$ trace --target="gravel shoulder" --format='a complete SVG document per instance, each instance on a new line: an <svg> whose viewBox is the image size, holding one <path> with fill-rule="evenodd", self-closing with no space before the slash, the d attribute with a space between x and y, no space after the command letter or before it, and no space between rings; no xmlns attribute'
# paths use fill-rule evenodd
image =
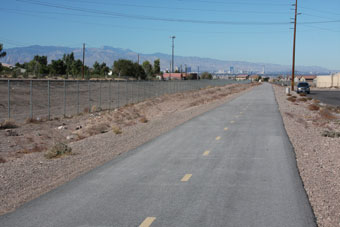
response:
<svg viewBox="0 0 340 227"><path fill-rule="evenodd" d="M316 216L318 225L323 227L340 226L340 138L334 135L340 135L340 113L339 108L332 107L310 98L301 97L294 92L292 94L296 99L289 97L285 94L285 88L274 84L273 87L286 130L294 147L299 171L314 212ZM288 98L292 101L287 100Z"/></svg>
<svg viewBox="0 0 340 227"><path fill-rule="evenodd" d="M23 124L12 130L13 135L8 135L8 131L0 130L0 156L4 161L0 165L0 215L12 211L24 203L33 199L65 183L86 172L111 160L124 152L131 150L147 142L189 120L199 115L215 108L251 89L255 84L235 84L222 87L212 87L195 91L167 95L142 102L125 106L110 112L105 111L89 114L85 114L68 119L56 119L52 121ZM63 142L73 149L71 155L65 155L59 158L47 159L43 156L49 148L56 142Z"/></svg>

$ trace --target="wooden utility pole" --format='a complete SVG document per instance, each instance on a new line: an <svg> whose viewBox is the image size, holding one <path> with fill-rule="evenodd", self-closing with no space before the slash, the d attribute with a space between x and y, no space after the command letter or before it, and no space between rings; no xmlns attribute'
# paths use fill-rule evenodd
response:
<svg viewBox="0 0 340 227"><path fill-rule="evenodd" d="M295 71L295 55L296 39L296 33L297 17L298 13L297 12L297 0L296 0L295 7L295 11L294 28L294 33L293 50L293 57L292 70L292 74L291 89L293 92L294 88Z"/></svg>
<svg viewBox="0 0 340 227"><path fill-rule="evenodd" d="M85 63L84 65L85 59L85 43L83 43L83 60L82 64L83 62L82 69L82 79L84 79L85 69Z"/></svg>

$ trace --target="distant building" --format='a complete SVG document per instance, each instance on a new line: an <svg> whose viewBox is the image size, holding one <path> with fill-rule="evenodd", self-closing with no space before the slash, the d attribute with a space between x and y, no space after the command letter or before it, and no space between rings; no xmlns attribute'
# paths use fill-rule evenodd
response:
<svg viewBox="0 0 340 227"><path fill-rule="evenodd" d="M192 71L191 67L187 67L187 68L186 72L189 73L193 72Z"/></svg>
<svg viewBox="0 0 340 227"><path fill-rule="evenodd" d="M245 74L241 75L237 75L236 78L237 81L246 80L250 79L249 78L249 75Z"/></svg>
<svg viewBox="0 0 340 227"><path fill-rule="evenodd" d="M234 74L234 67L232 65L230 68L230 74Z"/></svg>
<svg viewBox="0 0 340 227"><path fill-rule="evenodd" d="M248 78L252 81L258 81L260 77L259 75L252 75Z"/></svg>
<svg viewBox="0 0 340 227"><path fill-rule="evenodd" d="M180 80L184 79L187 75L186 73L164 73L163 76L164 79L167 80Z"/></svg>
<svg viewBox="0 0 340 227"><path fill-rule="evenodd" d="M315 80L316 82L316 86L320 88L327 88L336 87L340 87L340 73L335 73L337 74L327 75L322 76L324 75L317 76Z"/></svg>

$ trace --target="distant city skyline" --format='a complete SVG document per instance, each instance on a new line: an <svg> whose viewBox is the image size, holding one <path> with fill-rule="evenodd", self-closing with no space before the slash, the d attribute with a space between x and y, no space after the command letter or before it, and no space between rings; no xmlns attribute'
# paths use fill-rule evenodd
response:
<svg viewBox="0 0 340 227"><path fill-rule="evenodd" d="M247 0L231 1L175 0L170 2L163 0L145 0L141 2L136 0L116 1L100 0L96 1L84 0L75 1L67 0L54 1L50 0L3 0L0 18L4 32L0 35L0 43L5 44L3 49L37 44L42 45L81 47L82 43L86 43L87 47L100 47L105 45L130 49L144 54L161 53L171 54L171 35L175 35L175 55L186 56L194 56L233 61L264 62L275 64L290 65L292 60L292 48L293 36L289 19L293 16L292 5L295 1L278 0L274 2L266 0L252 1ZM328 0L327 3L316 0L311 0L307 2L299 2L299 11L297 37L296 65L321 66L335 71L340 68L338 53L340 53L340 0Z"/></svg>

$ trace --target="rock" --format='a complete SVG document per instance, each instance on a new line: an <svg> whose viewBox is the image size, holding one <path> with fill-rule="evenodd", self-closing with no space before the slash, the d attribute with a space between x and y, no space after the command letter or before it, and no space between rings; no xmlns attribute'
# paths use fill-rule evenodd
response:
<svg viewBox="0 0 340 227"><path fill-rule="evenodd" d="M75 136L74 135L70 135L66 137L67 140L71 140L75 139Z"/></svg>
<svg viewBox="0 0 340 227"><path fill-rule="evenodd" d="M6 129L5 132L6 136L18 136L18 133L14 130L10 129Z"/></svg>
<svg viewBox="0 0 340 227"><path fill-rule="evenodd" d="M80 125L76 127L76 130L78 130L82 129L82 126Z"/></svg>
<svg viewBox="0 0 340 227"><path fill-rule="evenodd" d="M65 126L59 126L58 128L59 130L66 129L68 128Z"/></svg>

